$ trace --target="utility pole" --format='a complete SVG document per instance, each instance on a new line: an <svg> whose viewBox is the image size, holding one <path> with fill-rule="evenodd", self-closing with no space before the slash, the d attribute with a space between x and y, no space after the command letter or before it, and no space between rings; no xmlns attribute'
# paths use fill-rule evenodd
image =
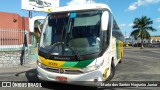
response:
<svg viewBox="0 0 160 90"><path fill-rule="evenodd" d="M126 46L126 29L125 31L125 48Z"/></svg>
<svg viewBox="0 0 160 90"><path fill-rule="evenodd" d="M32 11L29 11L29 18L32 18Z"/></svg>

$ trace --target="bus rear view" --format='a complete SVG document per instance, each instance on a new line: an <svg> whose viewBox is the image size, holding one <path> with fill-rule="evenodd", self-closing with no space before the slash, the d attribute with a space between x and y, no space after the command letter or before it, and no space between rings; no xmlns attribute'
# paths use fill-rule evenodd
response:
<svg viewBox="0 0 160 90"><path fill-rule="evenodd" d="M37 68L38 74L38 78L43 80L52 81L65 81L69 82L76 81L93 81L95 82L100 81L104 81L112 79L114 75L115 69L115 67L119 61L122 57L117 57L117 51L118 51L123 54L123 50L115 50L118 46L114 40L116 40L116 38L112 37L112 33L111 35L112 29L111 30L112 24L112 18L110 9L105 5L101 4L95 5L90 5L84 5L84 7L79 7L74 10L74 7L70 6L63 8L61 8L49 14L46 18L41 35L39 51L39 54L37 62L38 66ZM113 40L114 42L111 41Z"/></svg>

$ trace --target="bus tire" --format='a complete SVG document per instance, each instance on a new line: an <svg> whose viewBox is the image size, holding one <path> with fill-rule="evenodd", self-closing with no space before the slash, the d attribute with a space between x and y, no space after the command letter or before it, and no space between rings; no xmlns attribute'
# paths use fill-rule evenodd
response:
<svg viewBox="0 0 160 90"><path fill-rule="evenodd" d="M109 81L114 77L115 73L115 67L116 69L114 62L112 60L111 67L111 72L109 76L106 80L107 81Z"/></svg>
<svg viewBox="0 0 160 90"><path fill-rule="evenodd" d="M121 58L119 62L120 63L122 63L122 55L121 53Z"/></svg>
<svg viewBox="0 0 160 90"><path fill-rule="evenodd" d="M118 62L121 63L122 63L122 59Z"/></svg>

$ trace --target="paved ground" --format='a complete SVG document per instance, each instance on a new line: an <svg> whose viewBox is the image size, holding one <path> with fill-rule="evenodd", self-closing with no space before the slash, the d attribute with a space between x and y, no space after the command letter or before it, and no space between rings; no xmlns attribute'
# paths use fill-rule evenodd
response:
<svg viewBox="0 0 160 90"><path fill-rule="evenodd" d="M125 53L124 57L123 62L116 67L116 73L113 80L116 81L160 81L160 48L146 48L142 50L138 48L125 48Z"/></svg>
<svg viewBox="0 0 160 90"><path fill-rule="evenodd" d="M21 72L24 72L29 70L34 69L37 67L36 61L37 60L33 61L26 65L20 66L22 65L9 67L4 67L0 68L0 75L7 74L13 74Z"/></svg>
<svg viewBox="0 0 160 90"><path fill-rule="evenodd" d="M136 48L128 47L126 48L125 49L125 54L122 63L117 65L115 75L112 81L160 81L160 48L146 48L142 50L140 48ZM35 71L36 66L36 62L33 62L28 65L24 66L20 66L9 68L0 68L0 81L27 81L31 82L40 80L36 77L36 69ZM83 89L87 90L92 89L92 90L95 88L77 86L73 85L69 85L56 83L52 82L54 83L50 83L54 86L52 88L45 86L43 88L37 87L39 88L7 88L8 89L15 90L24 90L28 89L37 90L37 89L42 90L51 90L49 89L56 90L64 90L73 88L75 89L79 89L83 90ZM116 88L119 90L119 89L121 90L125 89L126 90L131 89L129 88ZM152 88L151 88L146 87L142 89L154 89ZM6 88L0 88L0 90L5 90ZM137 88L131 88L133 89L139 89ZM155 89L160 89L160 88L154 88Z"/></svg>
<svg viewBox="0 0 160 90"><path fill-rule="evenodd" d="M122 63L118 64L116 68L116 72L114 78L113 77L112 81L147 81L152 83L152 81L160 81L160 48L147 48L143 49L130 47L126 48L125 49L125 54ZM140 87L134 88L129 87L127 88L118 88L116 89L121 90L126 89L124 90L134 89L151 90L159 90L160 88L160 87L148 87L138 88ZM160 85L160 82L157 83Z"/></svg>

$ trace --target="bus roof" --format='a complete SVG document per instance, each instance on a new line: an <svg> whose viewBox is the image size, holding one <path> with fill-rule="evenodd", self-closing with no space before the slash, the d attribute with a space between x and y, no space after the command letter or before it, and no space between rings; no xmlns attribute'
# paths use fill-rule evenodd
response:
<svg viewBox="0 0 160 90"><path fill-rule="evenodd" d="M83 4L81 5L74 5L61 7L53 9L52 13L53 12L60 12L73 11L87 10L100 9L108 9L110 12L111 10L108 5L104 4Z"/></svg>

